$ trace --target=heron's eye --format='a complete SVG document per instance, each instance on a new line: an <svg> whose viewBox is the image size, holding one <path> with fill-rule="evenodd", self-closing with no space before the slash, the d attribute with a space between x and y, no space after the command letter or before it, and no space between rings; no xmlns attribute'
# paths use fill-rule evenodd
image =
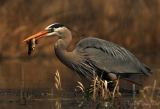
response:
<svg viewBox="0 0 160 109"><path fill-rule="evenodd" d="M54 32L54 28L50 28L49 27L48 32Z"/></svg>

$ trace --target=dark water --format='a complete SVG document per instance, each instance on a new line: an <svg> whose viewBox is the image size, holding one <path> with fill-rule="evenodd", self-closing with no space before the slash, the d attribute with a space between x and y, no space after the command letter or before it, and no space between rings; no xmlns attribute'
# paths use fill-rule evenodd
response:
<svg viewBox="0 0 160 109"><path fill-rule="evenodd" d="M0 91L0 109L120 109L118 108L127 109L159 109L160 107L160 102L154 102L150 103L146 102L141 103L140 100L138 104L137 104L133 101L133 97L132 92L126 93L122 93L122 97L118 98L116 98L113 100L98 100L94 102L92 99L88 99L85 97L83 97L83 93L78 93L76 97L74 92L64 92L60 94L61 93L55 93L51 91L49 90L51 89L46 89L40 90L36 89L31 91L25 92L23 90L21 94L19 90L6 90ZM139 95L139 94L136 94L135 97L135 102ZM159 94L158 99L160 99L160 93L157 94ZM24 99L24 98L28 98L29 99Z"/></svg>
<svg viewBox="0 0 160 109"><path fill-rule="evenodd" d="M24 102L18 102L13 99L9 99L5 101L1 101L0 105L0 109L107 109L117 109L121 108L126 109L134 109L132 108L141 109L150 109L148 108L155 109L159 109L160 107L160 103L148 103L134 104L134 102L129 100L124 102L122 102L122 104L111 105L111 103L107 101L101 102L95 102L91 101L81 100L69 99L64 98L60 99L36 99L33 101L27 101L27 104L24 104Z"/></svg>
<svg viewBox="0 0 160 109"><path fill-rule="evenodd" d="M36 101L29 103L26 105L21 104L13 102L14 103L9 102L5 102L1 103L1 109L72 109L81 108L85 109L94 108L93 104L91 103L93 102L86 102L88 101L83 102L79 101L69 100L58 101L52 100L39 100L37 101ZM82 103L82 107L81 105Z"/></svg>
<svg viewBox="0 0 160 109"><path fill-rule="evenodd" d="M38 97L34 96L29 99L25 102L25 100L23 99L20 100L20 97L15 95L1 95L0 105L0 109L79 109L77 108L90 109L88 108L92 109L97 107L95 106L99 104L97 103L95 103L90 100L82 100L81 97L75 99L71 93L70 94L64 95L62 96L64 97L58 97L47 95L41 95ZM57 95L59 95L58 93Z"/></svg>

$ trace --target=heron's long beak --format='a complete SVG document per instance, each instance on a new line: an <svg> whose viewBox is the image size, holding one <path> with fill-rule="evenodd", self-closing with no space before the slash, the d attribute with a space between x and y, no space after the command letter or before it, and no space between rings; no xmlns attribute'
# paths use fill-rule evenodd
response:
<svg viewBox="0 0 160 109"><path fill-rule="evenodd" d="M45 31L38 32L38 33L31 36L22 41L24 43L30 40L31 39L36 38L34 39L39 39L39 38L47 36L47 31L43 30Z"/></svg>

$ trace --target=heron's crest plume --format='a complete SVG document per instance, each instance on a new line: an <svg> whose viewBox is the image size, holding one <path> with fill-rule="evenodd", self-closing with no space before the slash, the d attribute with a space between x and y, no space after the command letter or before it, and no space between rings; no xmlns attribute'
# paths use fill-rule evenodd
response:
<svg viewBox="0 0 160 109"><path fill-rule="evenodd" d="M62 24L58 23L53 23L55 24L52 24L47 27L46 28L46 29L50 28L51 29L56 28L65 27L74 32L79 36L80 35L87 37L85 35L74 30Z"/></svg>

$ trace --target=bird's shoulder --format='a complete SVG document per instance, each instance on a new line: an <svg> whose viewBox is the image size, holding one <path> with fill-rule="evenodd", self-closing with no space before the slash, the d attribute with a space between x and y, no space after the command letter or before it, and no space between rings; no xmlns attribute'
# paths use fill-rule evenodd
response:
<svg viewBox="0 0 160 109"><path fill-rule="evenodd" d="M94 38L90 37L89 38L85 38L80 41L76 46L77 49L81 49L85 50L89 48L95 49L99 49L103 52L108 54L109 55L114 56L112 57L123 59L129 58L132 59L130 60L135 59L134 55L130 52L124 48L114 43L98 38Z"/></svg>

